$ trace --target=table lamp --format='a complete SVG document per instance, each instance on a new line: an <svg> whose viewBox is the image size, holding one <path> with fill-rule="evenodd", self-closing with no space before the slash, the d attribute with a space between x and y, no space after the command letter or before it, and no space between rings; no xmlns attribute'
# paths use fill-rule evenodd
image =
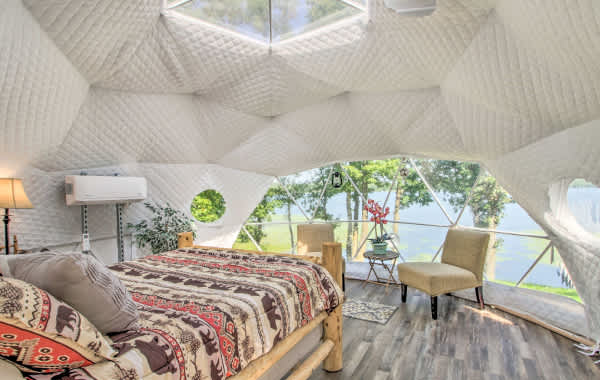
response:
<svg viewBox="0 0 600 380"><path fill-rule="evenodd" d="M31 209L33 207L25 192L21 179L9 178L0 178L0 208L5 208L5 214L3 219L5 227L5 247L6 253L8 256L10 247L9 240L9 224L10 220L9 209Z"/></svg>

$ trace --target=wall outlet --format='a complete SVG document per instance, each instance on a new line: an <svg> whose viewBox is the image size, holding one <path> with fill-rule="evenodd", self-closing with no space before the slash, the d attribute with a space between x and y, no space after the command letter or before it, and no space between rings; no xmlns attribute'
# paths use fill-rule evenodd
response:
<svg viewBox="0 0 600 380"><path fill-rule="evenodd" d="M89 234L82 234L82 251L85 252L91 251L89 236Z"/></svg>

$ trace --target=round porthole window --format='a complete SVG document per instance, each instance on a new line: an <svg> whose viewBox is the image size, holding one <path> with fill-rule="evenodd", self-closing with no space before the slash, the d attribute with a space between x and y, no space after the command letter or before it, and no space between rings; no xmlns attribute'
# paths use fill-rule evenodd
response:
<svg viewBox="0 0 600 380"><path fill-rule="evenodd" d="M583 179L576 179L569 185L567 197L569 208L571 212L579 224L589 232L596 235L600 235L600 188L593 184Z"/></svg>
<svg viewBox="0 0 600 380"><path fill-rule="evenodd" d="M226 208L226 203L222 195L218 191L211 189L200 192L193 200L191 206L191 213L196 220L205 223L211 223L217 221L224 215Z"/></svg>

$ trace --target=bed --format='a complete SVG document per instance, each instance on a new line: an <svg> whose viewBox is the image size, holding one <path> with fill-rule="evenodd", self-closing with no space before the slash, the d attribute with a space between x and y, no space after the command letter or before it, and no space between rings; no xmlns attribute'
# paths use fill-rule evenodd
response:
<svg viewBox="0 0 600 380"><path fill-rule="evenodd" d="M287 372L289 379L305 379L322 363L325 371L338 371L342 369L342 314L343 294L341 290L341 246L337 243L323 243L322 258L194 246L191 232L178 235L178 249L173 251L111 266L139 305L140 329L110 336L117 353L113 359L62 373L28 375L27 380L117 380L142 379L147 380L254 379L279 378Z"/></svg>

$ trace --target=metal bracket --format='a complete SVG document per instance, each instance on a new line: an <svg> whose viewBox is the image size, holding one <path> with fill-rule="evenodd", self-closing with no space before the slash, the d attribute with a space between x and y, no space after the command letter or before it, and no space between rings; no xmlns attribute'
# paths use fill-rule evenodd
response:
<svg viewBox="0 0 600 380"><path fill-rule="evenodd" d="M85 241L87 240L89 246L88 222L88 205L83 205L79 208L81 208L81 223L82 245L82 253L87 254L91 252L86 246ZM85 176L88 174L85 172L81 172L80 175Z"/></svg>
<svg viewBox="0 0 600 380"><path fill-rule="evenodd" d="M119 262L123 262L125 259L124 245L123 238L123 222L122 218L123 204L117 204L116 207L117 234L117 249L118 253L117 257Z"/></svg>

